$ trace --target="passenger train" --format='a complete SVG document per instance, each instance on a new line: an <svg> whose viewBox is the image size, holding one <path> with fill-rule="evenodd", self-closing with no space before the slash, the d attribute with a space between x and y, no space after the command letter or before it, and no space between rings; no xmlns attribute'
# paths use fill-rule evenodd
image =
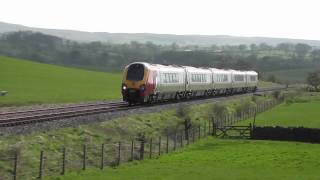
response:
<svg viewBox="0 0 320 180"><path fill-rule="evenodd" d="M199 68L188 66L167 65L153 64L142 62L134 62L125 67L123 74L122 86L121 88L123 100L130 104L143 103L152 103L160 101L176 99L175 100L208 96L229 95L240 93L255 92L257 88L258 78L258 73L254 71L244 71L230 70L211 68Z"/></svg>

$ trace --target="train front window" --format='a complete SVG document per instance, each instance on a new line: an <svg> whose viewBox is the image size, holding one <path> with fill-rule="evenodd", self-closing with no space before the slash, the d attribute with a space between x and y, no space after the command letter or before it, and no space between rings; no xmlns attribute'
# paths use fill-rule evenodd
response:
<svg viewBox="0 0 320 180"><path fill-rule="evenodd" d="M139 81L143 80L144 74L144 65L142 64L133 64L129 66L127 73L127 80L138 81Z"/></svg>

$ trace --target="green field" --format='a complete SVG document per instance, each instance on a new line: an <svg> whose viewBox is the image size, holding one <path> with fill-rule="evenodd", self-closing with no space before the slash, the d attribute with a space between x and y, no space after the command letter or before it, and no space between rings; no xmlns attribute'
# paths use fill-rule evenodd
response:
<svg viewBox="0 0 320 180"><path fill-rule="evenodd" d="M0 97L0 106L48 103L74 102L111 99L119 99L120 97L121 73L117 74L89 71L44 64L0 56L0 91L4 90L9 92L7 96Z"/></svg>
<svg viewBox="0 0 320 180"><path fill-rule="evenodd" d="M75 173L77 172L70 173L65 176L51 179L69 180L73 179L82 180L99 180L106 179L123 180L127 179L130 180L135 179L139 180L146 179L158 180L179 179L241 179L245 180L250 179L272 179L276 180L281 179L295 179L299 180L304 179L318 179L320 176L319 167L320 169L320 145L316 144L282 142L262 141L238 140L218 140L211 137L205 140L202 140L181 151L160 157L159 159L147 160L140 162L135 162L122 165L116 169L96 170L91 170Z"/></svg>
<svg viewBox="0 0 320 180"><path fill-rule="evenodd" d="M295 127L299 127L320 128L320 101L319 96L311 97L314 99L307 100L306 98L302 98L296 102L284 103L266 112L257 115L256 122L256 126L276 126ZM239 123L242 124L248 124L249 122L253 122L253 118L250 119Z"/></svg>

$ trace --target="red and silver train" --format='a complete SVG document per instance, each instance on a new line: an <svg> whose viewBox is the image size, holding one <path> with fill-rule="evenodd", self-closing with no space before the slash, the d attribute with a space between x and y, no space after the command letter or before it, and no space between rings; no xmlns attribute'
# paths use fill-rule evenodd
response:
<svg viewBox="0 0 320 180"><path fill-rule="evenodd" d="M199 68L188 66L165 65L155 64L151 64L143 62L134 62L125 67L123 74L122 89L123 100L130 104L141 103L151 103L166 100L176 99L177 100L205 96L228 95L239 93L255 92L257 88L258 78L258 73L254 71L246 71L228 70L212 68Z"/></svg>

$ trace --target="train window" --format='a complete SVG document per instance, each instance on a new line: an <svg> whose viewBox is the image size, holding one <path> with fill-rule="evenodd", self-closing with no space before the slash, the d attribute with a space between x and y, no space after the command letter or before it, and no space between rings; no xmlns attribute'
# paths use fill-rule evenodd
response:
<svg viewBox="0 0 320 180"><path fill-rule="evenodd" d="M234 78L235 81L244 81L244 76L242 75L235 75Z"/></svg>
<svg viewBox="0 0 320 180"><path fill-rule="evenodd" d="M207 76L204 74L192 74L191 77L191 81L194 82L207 82ZM217 82L219 78L219 74L217 77Z"/></svg>
<svg viewBox="0 0 320 180"><path fill-rule="evenodd" d="M256 81L256 76L250 76L250 81Z"/></svg>
<svg viewBox="0 0 320 180"><path fill-rule="evenodd" d="M166 83L178 83L179 81L178 74L176 73L165 73L162 75L163 79L162 77L163 81L161 82Z"/></svg>
<svg viewBox="0 0 320 180"><path fill-rule="evenodd" d="M179 82L178 76L179 75L175 73L174 76L174 82L177 83Z"/></svg>
<svg viewBox="0 0 320 180"><path fill-rule="evenodd" d="M127 80L135 81L139 81L143 80L144 76L144 65L142 64L134 64L130 65L127 71Z"/></svg>
<svg viewBox="0 0 320 180"><path fill-rule="evenodd" d="M166 74L162 74L161 76L162 80L163 83L167 83L167 79L166 76L167 78Z"/></svg>
<svg viewBox="0 0 320 180"><path fill-rule="evenodd" d="M227 82L228 81L228 77L225 73L223 76L223 82Z"/></svg>

